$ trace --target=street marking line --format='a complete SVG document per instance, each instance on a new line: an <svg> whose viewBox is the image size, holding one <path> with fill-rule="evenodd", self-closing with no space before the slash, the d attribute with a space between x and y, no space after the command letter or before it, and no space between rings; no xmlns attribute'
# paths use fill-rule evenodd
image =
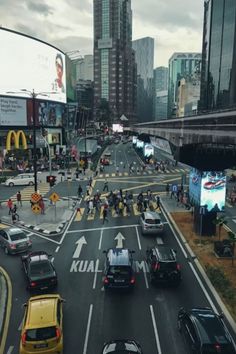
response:
<svg viewBox="0 0 236 354"><path fill-rule="evenodd" d="M72 230L65 232L68 234L72 233L89 232L94 231L98 231L103 229L104 230L118 229L125 228L132 228L140 225L136 224L132 224L130 225L122 225L118 226L102 227L98 228L84 229Z"/></svg>
<svg viewBox="0 0 236 354"><path fill-rule="evenodd" d="M160 345L160 341L158 333L157 328L155 317L153 307L154 306L150 305L150 309L152 321L154 332L155 337L156 341L157 351L158 354L162 354L161 346Z"/></svg>
<svg viewBox="0 0 236 354"><path fill-rule="evenodd" d="M117 175L114 173L112 173L111 176L114 177Z"/></svg>
<svg viewBox="0 0 236 354"><path fill-rule="evenodd" d="M85 210L85 208L80 208L80 211L77 211L77 214L75 216L74 221L81 221L82 218Z"/></svg>
<svg viewBox="0 0 236 354"><path fill-rule="evenodd" d="M140 213L137 208L137 203L133 203L133 211L135 216L137 216L141 215L141 211Z"/></svg>
<svg viewBox="0 0 236 354"><path fill-rule="evenodd" d="M95 267L94 278L93 285L93 289L97 288L96 287L96 283L98 270L99 263L99 259L97 259L96 262Z"/></svg>
<svg viewBox="0 0 236 354"><path fill-rule="evenodd" d="M99 218L102 219L103 218L103 214L104 206L101 206L100 213L100 214Z"/></svg>
<svg viewBox="0 0 236 354"><path fill-rule="evenodd" d="M90 304L88 319L86 331L84 346L83 350L83 354L86 354L87 352L88 341L90 328L92 315L93 309L93 304Z"/></svg>
<svg viewBox="0 0 236 354"><path fill-rule="evenodd" d="M106 179L108 176L109 178L109 174L105 174Z"/></svg>
<svg viewBox="0 0 236 354"><path fill-rule="evenodd" d="M0 229L8 228L10 226L0 223Z"/></svg>
<svg viewBox="0 0 236 354"><path fill-rule="evenodd" d="M156 240L158 245L160 245L164 244L164 243L161 237L157 237Z"/></svg>
<svg viewBox="0 0 236 354"><path fill-rule="evenodd" d="M128 176L129 174L126 172L124 172L124 176Z"/></svg>
<svg viewBox="0 0 236 354"><path fill-rule="evenodd" d="M143 271L144 278L145 282L146 288L149 289L149 283L148 285L147 275L145 271Z"/></svg>
<svg viewBox="0 0 236 354"><path fill-rule="evenodd" d="M92 215L91 213L87 215L87 221L89 221L94 220L95 216L95 214L94 209Z"/></svg>
<svg viewBox="0 0 236 354"><path fill-rule="evenodd" d="M136 228L136 234L139 248L139 250L141 250L141 246L139 234L138 228L136 225L135 230Z"/></svg>
<svg viewBox="0 0 236 354"><path fill-rule="evenodd" d="M101 174L100 173L99 178L103 178L103 174Z"/></svg>
<svg viewBox="0 0 236 354"><path fill-rule="evenodd" d="M119 175L120 177L124 175L120 172L118 175Z"/></svg>
<svg viewBox="0 0 236 354"><path fill-rule="evenodd" d="M103 228L101 231L99 243L98 250L101 250L101 247L103 235Z"/></svg>
<svg viewBox="0 0 236 354"><path fill-rule="evenodd" d="M10 346L6 354L11 354L14 349L14 346Z"/></svg>

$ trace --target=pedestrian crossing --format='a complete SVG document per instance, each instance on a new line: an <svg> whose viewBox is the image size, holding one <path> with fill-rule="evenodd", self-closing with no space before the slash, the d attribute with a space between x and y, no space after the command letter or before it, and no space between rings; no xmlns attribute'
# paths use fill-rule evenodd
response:
<svg viewBox="0 0 236 354"><path fill-rule="evenodd" d="M28 186L20 190L19 188L19 190L21 193L21 197L22 201L30 201L31 199L31 195L35 192L34 187L35 186ZM49 184L45 182L38 184L38 193L42 195L43 196L47 194L49 192L50 188ZM11 198L13 202L16 202L17 198L15 193Z"/></svg>
<svg viewBox="0 0 236 354"><path fill-rule="evenodd" d="M92 213L88 214L87 212L87 208L79 208L75 217L73 221L75 222L79 222L83 220L92 221L99 219L103 219L103 207L104 209L103 205L99 210L94 209ZM117 214L114 208L113 207L109 209L108 214L108 220L109 218L126 217L124 218L131 216L138 216L142 213L138 210L137 203L133 203L131 207L131 212L129 213L128 214L126 208L123 209L122 215ZM157 206L155 202L152 202L152 203L154 210L158 211Z"/></svg>
<svg viewBox="0 0 236 354"><path fill-rule="evenodd" d="M180 168L177 168L173 169L166 169L165 171L149 170L136 172L136 171L130 174L127 172L112 173L108 173L98 174L98 178L105 178L124 177L137 176L160 175L167 174L184 173L188 173L189 171L189 169Z"/></svg>

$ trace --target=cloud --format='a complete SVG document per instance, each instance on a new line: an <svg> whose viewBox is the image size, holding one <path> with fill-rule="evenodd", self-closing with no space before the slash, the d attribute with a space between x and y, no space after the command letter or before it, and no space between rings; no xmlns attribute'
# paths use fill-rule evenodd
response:
<svg viewBox="0 0 236 354"><path fill-rule="evenodd" d="M51 44L52 44L60 49L65 52L67 52L73 50L77 50L79 51L81 55L89 54L93 54L93 42L92 38L83 37L75 36L67 36L69 37L59 38L51 42Z"/></svg>
<svg viewBox="0 0 236 354"><path fill-rule="evenodd" d="M36 1L31 0L27 0L25 1L27 9L41 15L47 16L51 14L53 14L53 8L48 5L41 0L41 2L39 3L34 2Z"/></svg>

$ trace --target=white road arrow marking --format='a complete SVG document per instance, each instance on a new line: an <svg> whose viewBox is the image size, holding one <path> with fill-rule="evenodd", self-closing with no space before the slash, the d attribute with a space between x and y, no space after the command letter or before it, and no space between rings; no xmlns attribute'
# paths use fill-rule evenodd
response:
<svg viewBox="0 0 236 354"><path fill-rule="evenodd" d="M119 232L115 238L115 239L117 242L116 248L123 248L123 242L125 239L125 237Z"/></svg>
<svg viewBox="0 0 236 354"><path fill-rule="evenodd" d="M77 246L75 251L73 255L73 258L79 258L82 248L83 245L88 243L86 241L86 240L84 236L83 236L77 241L76 242Z"/></svg>

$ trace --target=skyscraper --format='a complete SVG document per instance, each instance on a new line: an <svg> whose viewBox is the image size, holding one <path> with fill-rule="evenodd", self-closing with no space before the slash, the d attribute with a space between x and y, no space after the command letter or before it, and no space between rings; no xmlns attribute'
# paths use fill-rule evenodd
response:
<svg viewBox="0 0 236 354"><path fill-rule="evenodd" d="M103 116L107 116L107 118L110 122L119 119L123 114L131 121L135 121L136 101L136 76L135 55L132 46L132 19L131 0L94 0L94 118L98 121L101 116L101 111L103 111Z"/></svg>
<svg viewBox="0 0 236 354"><path fill-rule="evenodd" d="M201 60L202 56L201 53L174 53L169 60L169 66L168 89L168 118L176 117L177 100L178 86L179 81L183 78L187 78L192 76L195 72L199 72L201 68Z"/></svg>
<svg viewBox="0 0 236 354"><path fill-rule="evenodd" d="M235 0L220 1L212 0L205 0L204 7L203 39L202 48L202 65L201 88L199 110L209 110L223 108L228 108L236 105L236 44L236 4Z"/></svg>
<svg viewBox="0 0 236 354"><path fill-rule="evenodd" d="M153 120L153 99L154 95L153 84L153 73L154 51L154 39L149 37L146 37L139 39L132 42L132 46L135 51L135 57L137 65L137 72L138 76L137 87L137 94L138 98L137 103L137 120L140 122L150 121Z"/></svg>
<svg viewBox="0 0 236 354"><path fill-rule="evenodd" d="M154 71L154 119L157 120L167 119L167 110L168 92L167 87L168 89L168 68L166 67L160 66L162 67L157 67Z"/></svg>

